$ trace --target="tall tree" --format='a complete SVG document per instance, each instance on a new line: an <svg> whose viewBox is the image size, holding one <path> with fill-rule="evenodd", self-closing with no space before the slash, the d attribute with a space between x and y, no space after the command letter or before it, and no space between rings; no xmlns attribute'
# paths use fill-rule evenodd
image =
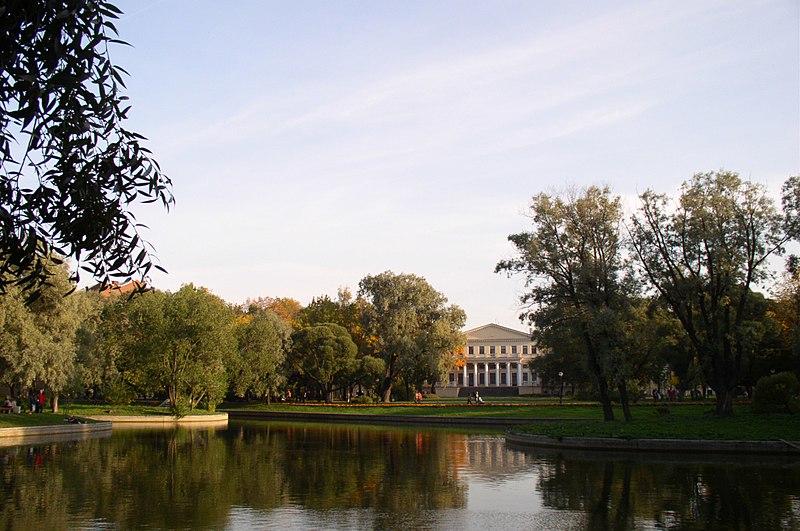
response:
<svg viewBox="0 0 800 531"><path fill-rule="evenodd" d="M35 295L48 273L51 253L75 257L80 267L102 281L146 275L154 265L129 206L137 202L159 202L168 208L173 201L170 182L142 144L144 137L123 127L130 107L122 93L124 70L110 62L110 45L120 43L113 21L122 12L109 2L77 0L8 0L0 8L0 293L9 285L8 273L24 269L30 273L19 281Z"/></svg>
<svg viewBox="0 0 800 531"><path fill-rule="evenodd" d="M236 323L236 332L238 344L238 350L227 365L231 376L231 385L235 394L241 397L251 394L262 399L269 403L271 395L277 394L287 381L281 368L285 360L291 329L285 322L272 312L251 307L249 312L238 317Z"/></svg>
<svg viewBox="0 0 800 531"><path fill-rule="evenodd" d="M382 357L387 365L383 386L383 402L390 402L394 380L405 371L416 368L422 363L423 372L435 377L446 372L455 362L455 354L459 346L464 345L464 338L459 332L466 320L466 315L457 305L446 306L447 298L431 287L424 278L409 274L396 274L389 271L373 276L368 276L361 280L359 293L371 304L365 308L364 321L368 336L376 353Z"/></svg>
<svg viewBox="0 0 800 531"><path fill-rule="evenodd" d="M279 317L295 331L303 327L299 320L303 307L300 302L292 298L284 297L267 297L259 297L255 299L247 299L245 303L245 309L254 306L262 310L269 310Z"/></svg>
<svg viewBox="0 0 800 531"><path fill-rule="evenodd" d="M292 346L289 358L289 362L294 370L305 380L312 383L317 387L328 402L332 401L333 392L337 389L345 386L352 378L358 369L357 348L346 329L333 323L324 323L303 328L294 333L291 338Z"/></svg>
<svg viewBox="0 0 800 531"><path fill-rule="evenodd" d="M41 295L30 304L35 324L40 333L37 345L37 354L40 364L38 379L50 390L53 413L58 413L59 395L72 381L75 375L77 350L76 333L84 317L83 306L80 299L85 295L73 292L75 284L69 279L70 273L65 263L55 266L56 270L48 273L48 282L41 291Z"/></svg>
<svg viewBox="0 0 800 531"><path fill-rule="evenodd" d="M211 410L221 401L228 382L224 362L234 354L236 343L233 328L233 312L224 301L203 288L197 288L190 284L183 286L177 293L161 292L145 293L129 301L120 301L122 315L115 321L117 325L106 338L120 351L118 363L133 384L151 390L166 391L172 408L177 414L186 407L193 409L203 400Z"/></svg>
<svg viewBox="0 0 800 531"><path fill-rule="evenodd" d="M10 387L20 388L24 386L43 385L51 392L53 412L57 412L59 395L72 381L75 374L76 348L76 333L85 315L82 293L71 293L74 288L67 265L57 258L46 265L48 281L40 290L40 296L27 305L24 293L16 286L8 286L6 294L0 297L0 368L3 378Z"/></svg>
<svg viewBox="0 0 800 531"><path fill-rule="evenodd" d="M498 263L496 272L525 275L528 290L520 299L526 309L521 317L535 325L545 338L553 336L557 329L568 330L577 337L602 405L605 420L614 420L609 387L615 385L619 391L626 420L631 420L628 404L623 344L624 332L620 314L628 303L628 293L623 278L622 238L620 233L621 213L620 198L612 195L609 189L591 186L579 194L573 191L563 196L540 193L534 197L530 207L530 215L534 226L533 231L510 235L509 240L515 246L518 256Z"/></svg>
<svg viewBox="0 0 800 531"><path fill-rule="evenodd" d="M670 308L685 330L709 379L709 383L716 395L716 411L720 416L733 414L733 401L749 339L745 310L752 293L751 288L769 276L767 259L782 250L783 246L797 232L798 185L791 178L784 187L784 214L779 213L763 186L742 179L734 172L719 171L699 174L683 184L677 205L673 205L667 196L649 190L642 194L640 211L631 221L632 244L644 274Z"/></svg>

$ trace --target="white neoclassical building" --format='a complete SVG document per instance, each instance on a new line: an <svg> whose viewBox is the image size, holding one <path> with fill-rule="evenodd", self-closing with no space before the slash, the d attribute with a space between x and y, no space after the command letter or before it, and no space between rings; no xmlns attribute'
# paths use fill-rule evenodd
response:
<svg viewBox="0 0 800 531"><path fill-rule="evenodd" d="M487 396L510 396L541 393L541 381L531 369L529 362L538 355L537 347L530 334L495 324L487 324L464 332L467 339L466 351L461 364L449 372L446 380L436 387L438 395L451 397L463 396L476 390Z"/></svg>

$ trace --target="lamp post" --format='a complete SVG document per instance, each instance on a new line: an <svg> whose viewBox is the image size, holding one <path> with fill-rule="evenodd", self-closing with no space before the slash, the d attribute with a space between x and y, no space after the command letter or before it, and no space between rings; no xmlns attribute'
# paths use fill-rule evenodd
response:
<svg viewBox="0 0 800 531"><path fill-rule="evenodd" d="M563 371L559 371L558 374L560 378L560 387L559 400L559 404L562 404L563 398L563 375L564 375Z"/></svg>

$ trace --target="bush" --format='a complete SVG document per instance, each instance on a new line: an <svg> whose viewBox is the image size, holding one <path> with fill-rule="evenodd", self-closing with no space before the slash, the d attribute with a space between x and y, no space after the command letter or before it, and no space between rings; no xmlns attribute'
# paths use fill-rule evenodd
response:
<svg viewBox="0 0 800 531"><path fill-rule="evenodd" d="M373 404L377 401L377 397L371 397L364 395L350 399L352 404Z"/></svg>
<svg viewBox="0 0 800 531"><path fill-rule="evenodd" d="M102 391L105 401L112 405L128 405L135 399L136 394L132 387L120 379L116 379L103 386Z"/></svg>
<svg viewBox="0 0 800 531"><path fill-rule="evenodd" d="M754 391L753 402L753 409L757 412L765 412L775 410L780 410L792 413L800 412L800 382L794 374L790 372L782 372L776 374L764 377L758 380Z"/></svg>

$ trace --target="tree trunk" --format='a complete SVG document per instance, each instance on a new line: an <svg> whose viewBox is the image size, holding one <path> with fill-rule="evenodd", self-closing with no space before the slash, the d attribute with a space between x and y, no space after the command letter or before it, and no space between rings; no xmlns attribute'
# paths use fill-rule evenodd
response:
<svg viewBox="0 0 800 531"><path fill-rule="evenodd" d="M384 403L389 403L391 399L392 386L391 379L387 376L384 381L384 385L383 394L382 398Z"/></svg>
<svg viewBox="0 0 800 531"><path fill-rule="evenodd" d="M626 382L618 383L618 390L620 394L620 399L623 411L625 422L632 422L632 417L627 390Z"/></svg>
<svg viewBox="0 0 800 531"><path fill-rule="evenodd" d="M52 411L54 414L58 414L59 410L58 405L59 400L59 396L58 393L53 392L52 403Z"/></svg>
<svg viewBox="0 0 800 531"><path fill-rule="evenodd" d="M715 411L718 416L729 416L733 415L733 397L735 389L729 389L725 388L723 389L714 389L716 397L716 407Z"/></svg>

